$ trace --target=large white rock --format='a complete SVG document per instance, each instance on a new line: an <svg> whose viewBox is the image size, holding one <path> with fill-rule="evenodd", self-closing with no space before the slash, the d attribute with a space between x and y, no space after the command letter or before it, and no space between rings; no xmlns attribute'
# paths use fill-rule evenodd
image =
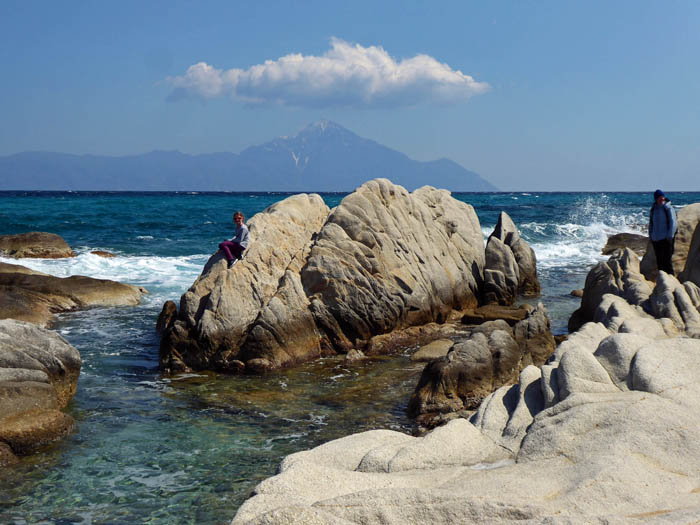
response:
<svg viewBox="0 0 700 525"><path fill-rule="evenodd" d="M199 278L182 297L177 320L165 330L161 346L161 366L172 371L207 368L228 371L259 371L293 364L331 353L371 348L371 338L434 322L443 323L453 312L476 307L484 266L483 238L477 217L472 207L451 197L449 192L425 186L411 193L387 180L379 179L365 183L330 212L319 195L295 195L254 216L249 223L251 243L243 259L229 270L220 252L211 257ZM382 347L390 346L387 338Z"/></svg>
<svg viewBox="0 0 700 525"><path fill-rule="evenodd" d="M469 423L457 420L420 438L373 431L354 436L348 447L342 439L304 453L304 460L285 464L282 473L258 485L253 496L239 510L233 523L444 523L473 522L506 523L625 523L640 520L669 523L696 521L700 516L700 367L700 341L686 337L669 338L659 322L635 308L611 308L619 299L610 302L599 323L588 323L558 348L554 358L541 371L531 366L523 370L517 385L502 387L485 399ZM643 328L656 327L648 336ZM631 332L614 332L626 326Z"/></svg>

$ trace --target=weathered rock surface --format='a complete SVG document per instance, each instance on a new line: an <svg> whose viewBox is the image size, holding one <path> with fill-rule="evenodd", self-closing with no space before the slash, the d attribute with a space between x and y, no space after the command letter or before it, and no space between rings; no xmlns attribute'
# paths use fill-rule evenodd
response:
<svg viewBox="0 0 700 525"><path fill-rule="evenodd" d="M530 312L535 308L528 304L524 304L517 306L503 306L495 304L490 304L473 309L467 310L462 317L461 321L465 324L480 324L485 322L497 320L501 319L512 325L526 318Z"/></svg>
<svg viewBox="0 0 700 525"><path fill-rule="evenodd" d="M699 286L700 286L700 222L693 233L693 234L683 271L679 275L679 280L682 282L690 281Z"/></svg>
<svg viewBox="0 0 700 525"><path fill-rule="evenodd" d="M647 281L640 272L640 263L638 258L632 250L626 248L622 250L618 250L605 262L601 262L591 269L587 275L582 297L580 308L574 312L569 321L569 332L575 331L585 323L593 320L596 309L601 302L604 294L613 294L625 298L630 304L639 306L648 301L652 291L653 283Z"/></svg>
<svg viewBox="0 0 700 525"><path fill-rule="evenodd" d="M294 364L329 353L345 353L354 348L369 353L378 351L372 340L383 337L385 352L398 337L386 337L422 325L449 320L454 312L477 306L484 263L483 241L478 219L472 207L452 198L447 191L426 187L411 193L383 178L368 182L346 197L331 213L318 195L297 195L281 201L249 220L252 242L243 260L228 270L220 253L212 256L197 281L182 298L177 319L162 337L160 361L163 368L174 372L198 367L228 371L261 370Z"/></svg>
<svg viewBox="0 0 700 525"><path fill-rule="evenodd" d="M684 207L678 211L677 216L678 227L674 242L674 253L672 257L672 263L675 275L679 275L684 269L690 248L692 237L700 222L700 203L695 203ZM646 252L640 264L640 271L649 281L654 281L658 272L654 249L649 241Z"/></svg>
<svg viewBox="0 0 700 525"><path fill-rule="evenodd" d="M31 232L27 233L10 235L0 235L0 255L8 257L19 258L60 258L73 257L76 255L61 236L55 234L43 232Z"/></svg>
<svg viewBox="0 0 700 525"><path fill-rule="evenodd" d="M454 343L444 358L432 361L425 368L409 404L409 411L415 416L420 416L420 422L430 425L430 421L435 415L477 408L484 398L503 385L515 382L523 369L533 364L538 366L544 363L554 349L555 345L544 306L540 305L512 327L503 320L489 321L475 328L469 337Z"/></svg>
<svg viewBox="0 0 700 525"><path fill-rule="evenodd" d="M512 220L505 212L501 212L496 227L488 240L485 252L485 263L483 297L485 303L494 303L502 305L513 305L518 294L525 296L535 296L539 294L541 289L536 270L536 258L534 252L525 240L521 238L515 225Z"/></svg>
<svg viewBox="0 0 700 525"><path fill-rule="evenodd" d="M428 362L436 359L445 357L453 346L454 342L449 339L438 339L422 347L411 355L411 361Z"/></svg>
<svg viewBox="0 0 700 525"><path fill-rule="evenodd" d="M645 316L661 319L666 333L684 333L691 337L700 337L700 288L691 279L683 282L663 272L658 273L655 284L646 280L639 270L639 261L635 254L627 248L623 251L619 250L614 253L607 262L599 263L588 273L580 308L569 319L569 332L575 331L587 322L599 320L601 307L608 305L610 301L603 298L608 293L625 299L625 302L616 302L612 308L629 308L636 307L642 317L631 322L638 326L645 322ZM681 274L681 279L692 273L693 263L688 265L689 271Z"/></svg>
<svg viewBox="0 0 700 525"><path fill-rule="evenodd" d="M548 363L539 369L531 365L523 369L516 385L501 387L485 399L469 422L459 418L423 437L416 438L383 429L354 435L290 456L283 461L279 474L260 483L238 512L232 523L452 523L475 522L502 523L625 523L644 520L656 523L691 522L700 517L700 382L696 381L700 364L700 341L685 337L668 338L668 322L650 316L618 295L606 294L595 309L597 322L589 322L560 345ZM679 289L662 283L658 295Z"/></svg>
<svg viewBox="0 0 700 525"><path fill-rule="evenodd" d="M0 463L11 464L14 455L23 455L68 433L74 425L73 419L62 412L75 393L82 361L77 350L55 333L24 322L7 319L0 321Z"/></svg>
<svg viewBox="0 0 700 525"><path fill-rule="evenodd" d="M15 319L45 326L53 321L55 313L97 306L125 306L138 304L141 297L147 291L143 288L108 280L96 279L83 276L74 276L66 278L55 277L31 270L18 265L0 263L0 319Z"/></svg>
<svg viewBox="0 0 700 525"><path fill-rule="evenodd" d="M646 252L649 240L648 236L639 234L629 233L618 233L608 237L606 244L602 250L602 255L611 255L617 250L622 250L628 248L635 252L638 256L642 257Z"/></svg>

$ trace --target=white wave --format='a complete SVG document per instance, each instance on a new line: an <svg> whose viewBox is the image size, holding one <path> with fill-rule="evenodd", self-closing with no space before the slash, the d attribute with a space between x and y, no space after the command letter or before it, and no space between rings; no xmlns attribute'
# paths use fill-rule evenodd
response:
<svg viewBox="0 0 700 525"><path fill-rule="evenodd" d="M153 236L147 235L139 235L141 236L136 236L136 239L143 240L153 240L154 238Z"/></svg>
<svg viewBox="0 0 700 525"><path fill-rule="evenodd" d="M99 279L109 279L146 288L151 293L143 300L149 304L177 297L187 289L199 275L210 254L171 257L149 256L118 256L111 258L101 257L85 251L72 258L58 259L12 259L0 257L0 261L24 266L28 268L58 277L67 277L75 275L81 275Z"/></svg>

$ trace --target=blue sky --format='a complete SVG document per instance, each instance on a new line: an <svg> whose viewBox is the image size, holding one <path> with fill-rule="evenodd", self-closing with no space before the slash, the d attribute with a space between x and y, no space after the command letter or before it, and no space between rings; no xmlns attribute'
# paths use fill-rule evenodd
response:
<svg viewBox="0 0 700 525"><path fill-rule="evenodd" d="M189 153L239 150L294 132L324 117L419 160L449 157L505 190L645 191L660 186L670 190L700 190L700 1L387 2L183 2L79 1L53 2L4 0L0 5L0 117L0 155L32 150L118 155L176 149Z"/></svg>

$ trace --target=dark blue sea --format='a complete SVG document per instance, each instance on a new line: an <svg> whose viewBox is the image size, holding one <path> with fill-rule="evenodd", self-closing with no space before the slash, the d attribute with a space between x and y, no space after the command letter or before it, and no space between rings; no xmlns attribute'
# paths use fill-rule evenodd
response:
<svg viewBox="0 0 700 525"><path fill-rule="evenodd" d="M78 423L72 436L22 461L19 466L0 471L0 523L22 524L163 523L228 523L259 480L274 474L283 456L347 434L381 427L411 433L412 425L404 411L422 368L408 360L409 352L347 367L340 358L331 358L262 377L233 377L202 373L166 378L158 374L158 336L153 329L164 300L176 300L192 284L220 240L232 236L231 212L241 210L248 218L288 195L281 193L176 193L0 192L0 235L40 230L60 234L79 255L65 260L1 259L58 276L85 275L145 286L150 292L138 307L100 308L61 315L54 328L81 352L83 364L78 391L68 410ZM652 196L646 193L493 193L454 195L475 207L485 239L491 232L501 210L507 211L535 251L543 290L540 299L548 309L554 333L565 333L568 317L579 304L569 293L583 286L588 268L605 258L599 254L609 234L621 232L644 232ZM669 194L676 209L700 200L700 192ZM328 206L337 206L344 194L323 194ZM94 250L107 250L118 255L110 260L90 254Z"/></svg>

